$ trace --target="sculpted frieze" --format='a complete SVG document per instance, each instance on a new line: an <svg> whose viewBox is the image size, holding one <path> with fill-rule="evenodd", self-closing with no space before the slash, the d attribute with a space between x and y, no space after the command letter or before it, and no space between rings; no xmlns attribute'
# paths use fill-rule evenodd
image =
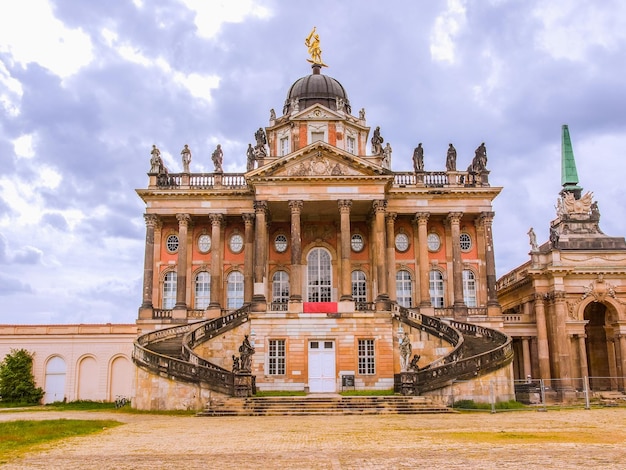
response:
<svg viewBox="0 0 626 470"><path fill-rule="evenodd" d="M343 163L337 162L324 156L316 156L309 159L301 161L287 168L284 173L288 176L331 176L360 175L361 173ZM276 176L281 175L282 172L277 172Z"/></svg>

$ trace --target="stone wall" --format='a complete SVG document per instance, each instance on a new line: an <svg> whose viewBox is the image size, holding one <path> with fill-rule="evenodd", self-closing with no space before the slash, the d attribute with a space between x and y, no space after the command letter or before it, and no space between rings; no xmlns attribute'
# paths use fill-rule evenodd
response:
<svg viewBox="0 0 626 470"><path fill-rule="evenodd" d="M510 364L494 372L481 376L469 381L457 382L453 385L429 392L426 392L422 395L431 397L443 404L449 406L460 400L472 400L478 403L491 403L493 390L493 399L497 402L503 402L511 400L515 400L515 395L513 377L513 365Z"/></svg>
<svg viewBox="0 0 626 470"><path fill-rule="evenodd" d="M194 384L185 382L175 381L136 367L136 374L135 378L136 388L132 404L133 408L150 411L177 410L192 410L201 411L212 401L221 401L227 398L226 395L210 390L200 384Z"/></svg>

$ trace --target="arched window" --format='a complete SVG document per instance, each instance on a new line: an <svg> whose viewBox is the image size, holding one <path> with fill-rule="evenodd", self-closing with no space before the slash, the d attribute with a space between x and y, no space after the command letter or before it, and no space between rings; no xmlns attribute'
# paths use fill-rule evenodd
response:
<svg viewBox="0 0 626 470"><path fill-rule="evenodd" d="M406 270L398 270L396 274L396 295L397 303L402 306L408 308L412 306L412 281L410 272Z"/></svg>
<svg viewBox="0 0 626 470"><path fill-rule="evenodd" d="M474 273L470 270L463 270L462 277L463 275L463 291L464 301L467 307L477 307L476 292L476 282Z"/></svg>
<svg viewBox="0 0 626 470"><path fill-rule="evenodd" d="M332 283L331 274L331 258L329 252L321 248L314 248L309 254L307 258L307 271L308 275L307 280L307 302L331 302L331 287Z"/></svg>
<svg viewBox="0 0 626 470"><path fill-rule="evenodd" d="M288 303L290 294L289 285L289 276L287 272L283 271L276 271L272 278L272 303Z"/></svg>
<svg viewBox="0 0 626 470"><path fill-rule="evenodd" d="M177 273L174 271L170 271L165 274L163 285L162 306L163 309L172 309L176 302L177 278Z"/></svg>
<svg viewBox="0 0 626 470"><path fill-rule="evenodd" d="M231 309L235 309L239 308L243 305L244 291L244 278L242 273L238 271L233 271L228 275L227 280L227 308Z"/></svg>
<svg viewBox="0 0 626 470"><path fill-rule="evenodd" d="M429 287L432 306L436 308L444 308L444 287L443 276L441 272L437 270L431 270L429 274Z"/></svg>
<svg viewBox="0 0 626 470"><path fill-rule="evenodd" d="M367 302L366 281L366 277L364 271L357 270L352 272L351 276L352 282L352 294L354 302L359 303L363 303Z"/></svg>
<svg viewBox="0 0 626 470"><path fill-rule="evenodd" d="M210 273L205 271L201 271L196 275L195 280L195 309L205 309L209 306L210 302Z"/></svg>

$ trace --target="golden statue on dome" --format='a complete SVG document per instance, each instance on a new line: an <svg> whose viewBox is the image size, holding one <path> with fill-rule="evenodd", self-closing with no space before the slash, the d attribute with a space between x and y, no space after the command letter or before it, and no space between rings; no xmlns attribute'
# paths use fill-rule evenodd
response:
<svg viewBox="0 0 626 470"><path fill-rule="evenodd" d="M306 60L317 66L327 67L327 65L323 63L321 56L322 50L321 52L319 36L316 32L316 28L315 26L305 40L305 45L308 47L308 51L312 58Z"/></svg>

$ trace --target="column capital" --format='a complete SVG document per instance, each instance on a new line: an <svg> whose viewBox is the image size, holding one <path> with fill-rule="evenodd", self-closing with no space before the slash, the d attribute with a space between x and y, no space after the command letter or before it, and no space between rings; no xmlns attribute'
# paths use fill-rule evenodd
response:
<svg viewBox="0 0 626 470"><path fill-rule="evenodd" d="M156 226L159 221L159 217L155 214L144 214L144 219L147 227L151 227L153 228Z"/></svg>
<svg viewBox="0 0 626 470"><path fill-rule="evenodd" d="M387 201L383 199L384 200L374 200L372 204L372 205L374 212L385 212L386 210L387 205Z"/></svg>
<svg viewBox="0 0 626 470"><path fill-rule="evenodd" d="M388 224L393 224L397 217L397 213L386 213L385 217Z"/></svg>
<svg viewBox="0 0 626 470"><path fill-rule="evenodd" d="M251 213L243 213L242 216L245 226L250 225L254 222L255 218L255 214Z"/></svg>
<svg viewBox="0 0 626 470"><path fill-rule="evenodd" d="M341 213L345 212L349 213L352 205L352 200L344 199L340 199L342 200L338 200L338 206Z"/></svg>
<svg viewBox="0 0 626 470"><path fill-rule="evenodd" d="M188 226L191 220L191 216L189 214L185 213L178 213L177 212L176 217L179 223L179 226Z"/></svg>
<svg viewBox="0 0 626 470"><path fill-rule="evenodd" d="M414 220L418 222L418 224L423 224L427 223L430 216L430 212L419 212L415 214L414 219Z"/></svg>
<svg viewBox="0 0 626 470"><path fill-rule="evenodd" d="M303 201L301 200L289 200L288 203L292 213L296 212L300 213L303 207Z"/></svg>
<svg viewBox="0 0 626 470"><path fill-rule="evenodd" d="M267 212L268 208L268 205L267 201L254 201L253 205L255 210L255 213L263 213Z"/></svg>
<svg viewBox="0 0 626 470"><path fill-rule="evenodd" d="M487 225L491 225L492 222L495 215L495 212L491 211L484 211L486 212L481 212L478 218L483 224Z"/></svg>
<svg viewBox="0 0 626 470"><path fill-rule="evenodd" d="M459 224L463 214L462 212L450 212L446 218L446 220L451 224Z"/></svg>
<svg viewBox="0 0 626 470"><path fill-rule="evenodd" d="M209 214L209 218L213 226L214 225L218 225L218 226L222 223L224 218L222 214L212 213L213 214Z"/></svg>
<svg viewBox="0 0 626 470"><path fill-rule="evenodd" d="M546 300L546 294L542 293L535 293L533 296L535 301L539 301L542 302Z"/></svg>

